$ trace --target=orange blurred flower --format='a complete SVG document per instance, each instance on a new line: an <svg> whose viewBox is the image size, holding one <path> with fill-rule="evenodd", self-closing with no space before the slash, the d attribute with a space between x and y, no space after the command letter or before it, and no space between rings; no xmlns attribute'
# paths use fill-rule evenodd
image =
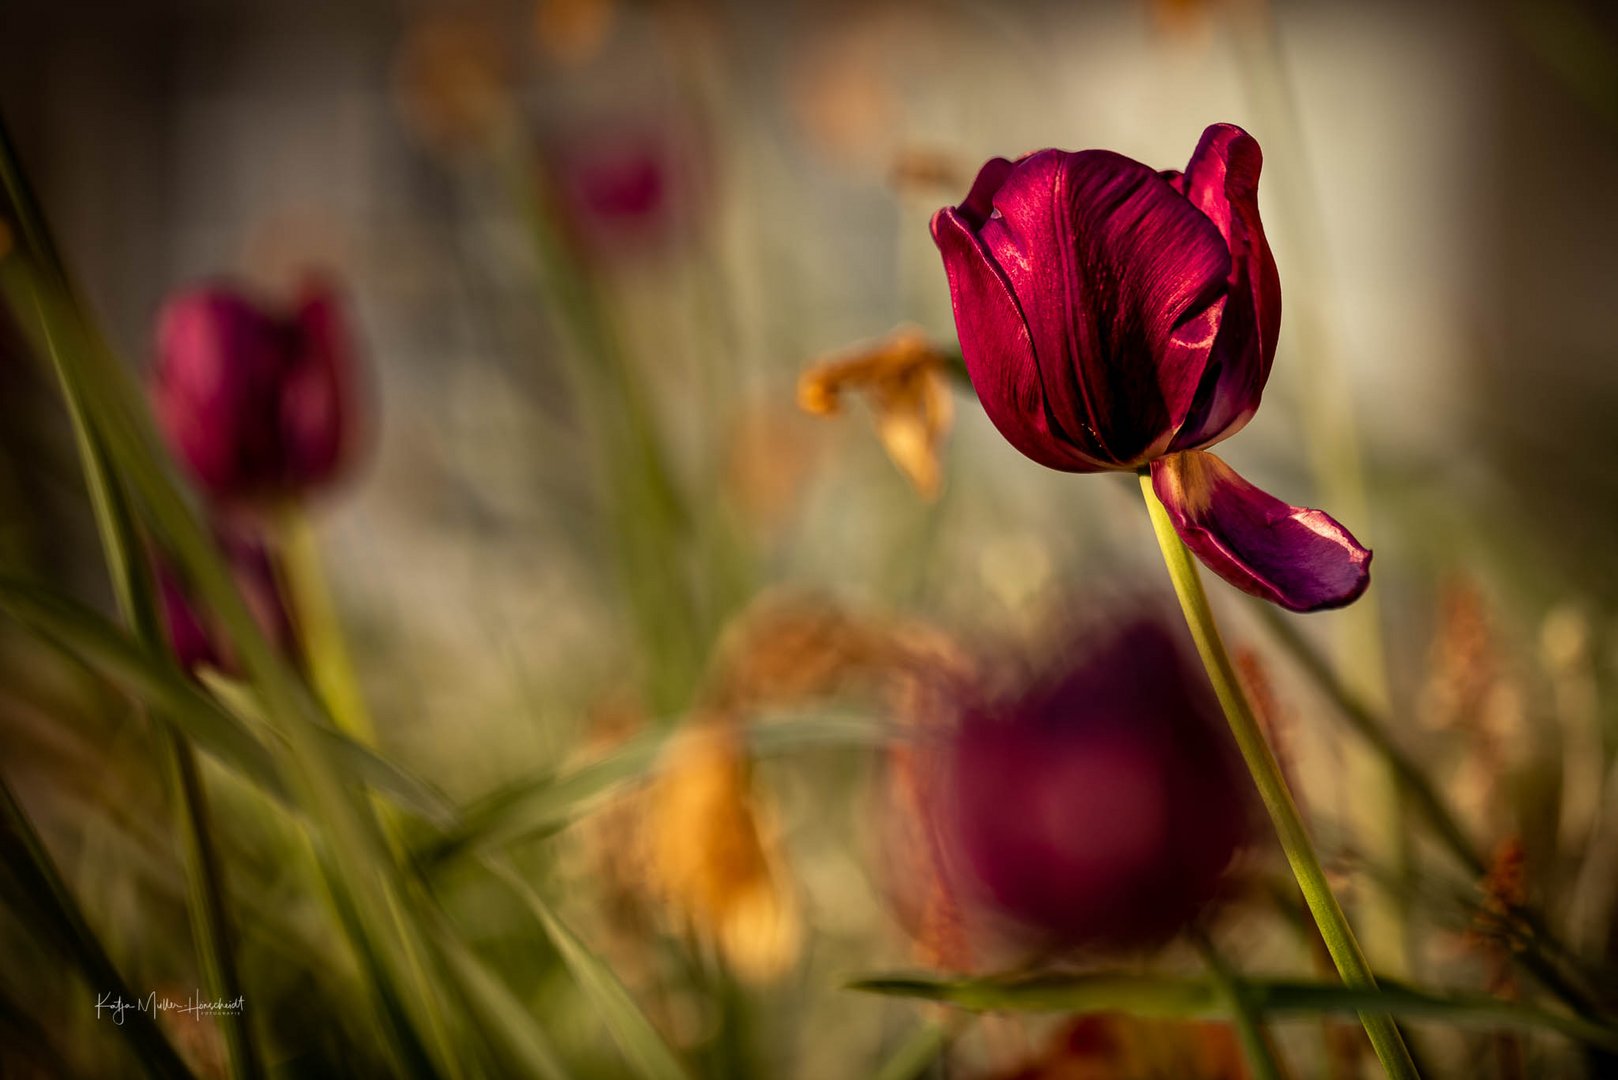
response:
<svg viewBox="0 0 1618 1080"><path fill-rule="evenodd" d="M889 456L924 498L935 499L941 486L940 447L953 421L953 405L945 373L949 358L920 331L907 326L865 349L818 361L801 374L798 385L798 402L805 411L818 415L835 415L840 411L844 392L862 392L873 410L878 435Z"/></svg>
<svg viewBox="0 0 1618 1080"><path fill-rule="evenodd" d="M697 722L672 743L666 772L653 789L648 822L652 828L651 874L665 901L683 915L697 933L714 941L729 965L744 979L764 982L784 974L797 960L802 936L801 916L780 860L773 820L754 791L739 729L730 717L717 716Z"/></svg>

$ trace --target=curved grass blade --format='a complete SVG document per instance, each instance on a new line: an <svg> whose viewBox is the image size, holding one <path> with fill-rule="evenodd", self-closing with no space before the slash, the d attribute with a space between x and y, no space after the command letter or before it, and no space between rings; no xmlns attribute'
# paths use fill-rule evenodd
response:
<svg viewBox="0 0 1618 1080"><path fill-rule="evenodd" d="M207 794L190 740L159 714L155 734L183 853L193 937L205 989L215 1000L229 1000L241 990L234 929L226 901L222 862L216 849ZM139 641L142 653L154 660L168 656L147 569L141 556L141 541L122 490L115 480L104 449L87 423L82 404L49 327L41 321L46 344L70 417L111 584L120 612ZM256 1080L264 1073L251 1018L243 1017L240 1023L224 1025L223 1034L232 1076ZM0 145L5 164L8 191L21 188L8 140Z"/></svg>
<svg viewBox="0 0 1618 1080"><path fill-rule="evenodd" d="M431 871L463 855L486 851L559 830L620 789L653 776L660 770L662 753L669 736L669 724L633 736L601 758L568 769L510 783L463 810L460 825L419 852L418 862ZM813 747L876 746L895 736L894 730L882 724L847 716L817 716L752 725L747 732L749 749L754 757L767 757Z"/></svg>
<svg viewBox="0 0 1618 1080"><path fill-rule="evenodd" d="M1488 869L1487 861L1444 799L1415 760L1404 751L1393 736L1388 721L1343 681L1326 657L1307 640L1292 621L1266 603L1258 606L1260 619L1299 666L1336 706L1336 711L1383 761L1440 842L1475 880L1484 876ZM1515 912L1530 932L1525 935L1526 948L1516 955L1517 961L1543 986L1589 1019L1602 1015L1599 993L1594 992L1578 958L1560 940L1542 914L1535 908L1519 907Z"/></svg>
<svg viewBox="0 0 1618 1080"><path fill-rule="evenodd" d="M178 483L128 370L116 360L74 296L59 263L51 260L41 275L19 257L0 262L0 286L15 308L20 297L39 320L23 319L26 331L37 336L43 327L65 345L60 350L64 386L82 405L89 429L104 446L145 527L196 589L202 602L219 617L232 647L264 696L268 714L285 742L285 779L329 853L333 892L344 894L362 916L352 925L371 938L360 951L378 962L371 972L374 1004L384 1010L382 982L403 1006L443 1074L459 1075L457 1056L446 1040L449 1005L423 968L421 933L399 900L400 874L367 797L356 790L320 732L330 721L258 627L214 542Z"/></svg>
<svg viewBox="0 0 1618 1080"><path fill-rule="evenodd" d="M686 1070L610 968L602 961L563 923L539 894L511 869L502 865L493 865L489 868L524 901L540 923L583 993L594 1005L637 1076L650 1080L689 1080Z"/></svg>
<svg viewBox="0 0 1618 1080"><path fill-rule="evenodd" d="M0 576L0 608L32 631L171 719L193 740L282 802L289 802L288 790L275 757L242 720L247 719L267 727L264 711L249 687L223 678L208 677L208 687L230 707L223 707L170 664L159 662L138 647L120 628L84 604L38 585ZM371 749L334 730L324 728L318 736L347 773L438 828L457 826L457 816L451 803L432 786Z"/></svg>
<svg viewBox="0 0 1618 1080"><path fill-rule="evenodd" d="M133 1003L139 998L116 968L84 916L32 824L4 780L0 781L0 888L23 923L45 941L53 942L79 969L92 993ZM112 1025L128 1043L147 1072L157 1077L190 1080L192 1073L161 1031L153 1015L136 1008L125 1011L123 1024Z"/></svg>
<svg viewBox="0 0 1618 1080"><path fill-rule="evenodd" d="M350 736L333 728L320 728L316 735L327 745L345 773L356 778L374 791L387 797L397 806L411 811L438 829L455 829L461 826L460 816L451 802L433 785ZM243 720L264 728L271 727L263 703L250 685L210 670L202 675L202 682L227 710Z"/></svg>
<svg viewBox="0 0 1618 1080"><path fill-rule="evenodd" d="M874 1074L873 1080L912 1080L924 1074L952 1043L962 1026L957 1018L952 1017L943 1022L928 1021L922 1024L908 1036Z"/></svg>
<svg viewBox="0 0 1618 1080"><path fill-rule="evenodd" d="M63 650L141 701L162 712L204 748L226 762L267 791L284 799L286 792L273 755L245 726L199 691L173 664L158 662L119 627L85 605L46 588L12 578L0 577L0 608L49 643Z"/></svg>
<svg viewBox="0 0 1618 1080"><path fill-rule="evenodd" d="M1225 992L1211 979L1164 975L1103 972L1010 979L946 979L923 974L880 975L854 981L849 988L873 993L942 1002L974 1011L1081 1012L1117 1011L1150 1018L1225 1018L1230 1010ZM1273 1018L1374 1012L1464 1025L1548 1030L1589 1045L1618 1049L1618 1028L1574 1016L1479 994L1441 994L1384 982L1374 989L1308 981L1242 979L1239 986L1254 1009Z"/></svg>
<svg viewBox="0 0 1618 1080"><path fill-rule="evenodd" d="M522 1075L548 1080L567 1080L569 1074L540 1027L503 982L488 969L442 921L428 918L428 924L451 975L458 979L466 995L471 1019L500 1058L501 1073L510 1075L513 1067L519 1068Z"/></svg>

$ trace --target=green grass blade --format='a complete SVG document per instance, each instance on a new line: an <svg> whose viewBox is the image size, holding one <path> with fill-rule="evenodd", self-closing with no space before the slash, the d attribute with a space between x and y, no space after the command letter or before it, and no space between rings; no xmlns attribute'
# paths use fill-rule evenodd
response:
<svg viewBox="0 0 1618 1080"><path fill-rule="evenodd" d="M202 746L267 791L285 798L285 790L273 755L257 737L229 713L210 700L171 663L157 661L114 624L85 605L33 583L0 576L0 609L42 638L59 647L137 699L162 712Z"/></svg>
<svg viewBox="0 0 1618 1080"><path fill-rule="evenodd" d="M24 329L38 338L43 325L59 343L66 387L80 401L93 436L104 445L146 528L221 622L232 647L262 694L276 732L285 739L285 771L293 798L320 827L335 890L360 913L355 925L374 937L364 947L380 964L377 975L391 984L371 986L379 1010L386 994L404 1003L409 1017L443 1074L459 1075L457 1056L446 1040L449 1005L424 967L421 936L399 896L400 873L367 797L354 789L323 730L330 721L256 624L211 536L177 483L138 390L75 302L61 275L31 273L25 258L0 261L0 287L15 309L27 312L37 303L39 319L23 318ZM31 307L16 307L20 297Z"/></svg>
<svg viewBox="0 0 1618 1080"><path fill-rule="evenodd" d="M912 1080L923 1075L944 1052L955 1038L960 1026L957 1021L945 1022L927 1021L918 1026L880 1067L873 1075L873 1080Z"/></svg>
<svg viewBox="0 0 1618 1080"><path fill-rule="evenodd" d="M849 987L865 992L943 1002L974 1011L1080 1012L1117 1011L1150 1018L1195 1018L1228 1017L1228 999L1213 980L1165 975L1102 972L1009 979L987 978L948 979L924 974L881 975L856 980ZM1242 979L1239 984L1254 1009L1273 1018L1374 1012L1481 1027L1507 1027L1555 1031L1574 1040L1606 1048L1618 1048L1618 1027L1595 1023L1575 1016L1479 994L1441 994L1384 982L1376 988L1355 988L1340 984L1284 980Z"/></svg>
<svg viewBox="0 0 1618 1080"><path fill-rule="evenodd" d="M452 975L458 980L467 1000L468 1012L483 1038L496 1050L501 1062L501 1072L510 1076L512 1069L520 1069L522 1075L548 1080L567 1080L568 1072L539 1025L500 979L496 976L441 922L430 923L438 947Z"/></svg>
<svg viewBox="0 0 1618 1080"><path fill-rule="evenodd" d="M397 806L411 811L438 830L457 830L462 827L459 813L445 795L424 779L342 732L332 728L320 728L315 736L325 744L343 772L391 800ZM271 728L264 704L252 686L211 670L202 676L203 685L235 716L263 728Z"/></svg>
<svg viewBox="0 0 1618 1080"><path fill-rule="evenodd" d="M634 736L600 758L568 769L510 783L463 810L460 825L422 850L418 861L431 869L466 854L486 851L556 831L624 787L650 778L661 769L663 751L669 737L667 724ZM747 732L750 753L756 757L769 757L817 747L875 747L895 737L894 729L880 723L848 716L826 715L752 724Z"/></svg>
<svg viewBox="0 0 1618 1080"><path fill-rule="evenodd" d="M40 940L52 942L78 967L93 994L134 1003L139 998L117 970L64 881L28 817L4 780L0 780L0 879L0 889L15 912ZM190 1080L192 1073L168 1041L151 1013L132 1008L125 1011L123 1024L112 1026L128 1043L147 1072L158 1077Z"/></svg>
<svg viewBox="0 0 1618 1080"><path fill-rule="evenodd" d="M511 869L497 865L491 868L528 906L541 925L580 988L602 1018L636 1075L646 1080L689 1080L686 1070L613 972L552 910L542 897Z"/></svg>

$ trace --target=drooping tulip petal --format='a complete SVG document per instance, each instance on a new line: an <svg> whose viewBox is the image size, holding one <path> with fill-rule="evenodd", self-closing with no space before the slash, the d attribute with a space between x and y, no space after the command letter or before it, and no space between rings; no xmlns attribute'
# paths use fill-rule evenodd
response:
<svg viewBox="0 0 1618 1080"><path fill-rule="evenodd" d="M1229 251L1210 220L1151 169L1119 154L1098 150L1065 153L1051 149L1019 161L993 197L994 212L978 234L1022 304L1052 418L1069 437L1088 430L1109 461L1124 465L1162 451L1190 408L1218 326L1217 314L1229 268Z"/></svg>
<svg viewBox="0 0 1618 1080"><path fill-rule="evenodd" d="M1239 128L1220 123L1207 128L1183 176L1171 181L1219 230L1231 253L1226 306L1194 406L1172 444L1174 449L1196 449L1240 431L1256 410L1275 355L1281 312L1279 279L1258 212L1257 188L1263 157L1257 142Z"/></svg>
<svg viewBox="0 0 1618 1080"><path fill-rule="evenodd" d="M1153 486L1179 536L1210 570L1237 588L1293 611L1307 612L1343 606L1358 598L1368 585L1371 553L1337 522L1322 511L1288 505L1247 482L1217 456L1203 451L1189 451L1160 457L1151 464Z"/></svg>

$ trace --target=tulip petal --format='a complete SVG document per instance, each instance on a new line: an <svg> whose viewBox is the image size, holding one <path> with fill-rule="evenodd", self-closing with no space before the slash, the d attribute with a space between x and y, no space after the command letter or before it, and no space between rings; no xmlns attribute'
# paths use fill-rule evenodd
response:
<svg viewBox="0 0 1618 1080"><path fill-rule="evenodd" d="M1368 586L1371 553L1337 522L1322 511L1291 506L1251 485L1214 454L1189 450L1159 458L1151 465L1153 486L1179 536L1210 570L1240 590L1294 611L1307 612L1343 606L1358 598Z"/></svg>
<svg viewBox="0 0 1618 1080"><path fill-rule="evenodd" d="M965 205L938 211L932 222L932 234L941 252L949 280L958 335L969 377L987 415L1003 436L1024 455L1050 468L1075 472L1100 471L1111 467L1091 440L1077 445L1054 429L1047 412L1045 392L1023 312L1004 275L980 245L971 215L984 204L973 202L986 178L997 165L1010 169L1010 164L998 159L987 164Z"/></svg>
<svg viewBox="0 0 1618 1080"><path fill-rule="evenodd" d="M349 380L356 365L340 306L333 292L321 284L308 285L295 315L297 348L291 353L283 377L280 404L280 429L282 464L287 484L296 488L325 480L339 468L352 437L355 416Z"/></svg>
<svg viewBox="0 0 1618 1080"><path fill-rule="evenodd" d="M280 436L265 402L275 400L282 369L282 335L275 322L246 299L224 288L206 287L177 295L166 303L159 319L157 354L152 390L154 409L171 448L203 488L216 495L227 495L273 482Z"/></svg>
<svg viewBox="0 0 1618 1080"><path fill-rule="evenodd" d="M1162 452L1192 406L1219 323L1218 311L1230 272L1230 251L1213 222L1152 169L1120 155L1098 149L1069 154L1048 149L1017 162L993 196L994 211L978 231L982 244L1022 302L1053 422L1072 442L1093 441L1113 464L1126 467Z"/></svg>
<svg viewBox="0 0 1618 1080"><path fill-rule="evenodd" d="M1282 312L1279 279L1258 211L1257 190L1263 155L1256 141L1235 125L1215 124L1206 129L1184 173L1170 182L1217 227L1230 252L1227 304L1193 406L1172 445L1175 450L1201 448L1237 432L1255 413L1274 357Z"/></svg>

